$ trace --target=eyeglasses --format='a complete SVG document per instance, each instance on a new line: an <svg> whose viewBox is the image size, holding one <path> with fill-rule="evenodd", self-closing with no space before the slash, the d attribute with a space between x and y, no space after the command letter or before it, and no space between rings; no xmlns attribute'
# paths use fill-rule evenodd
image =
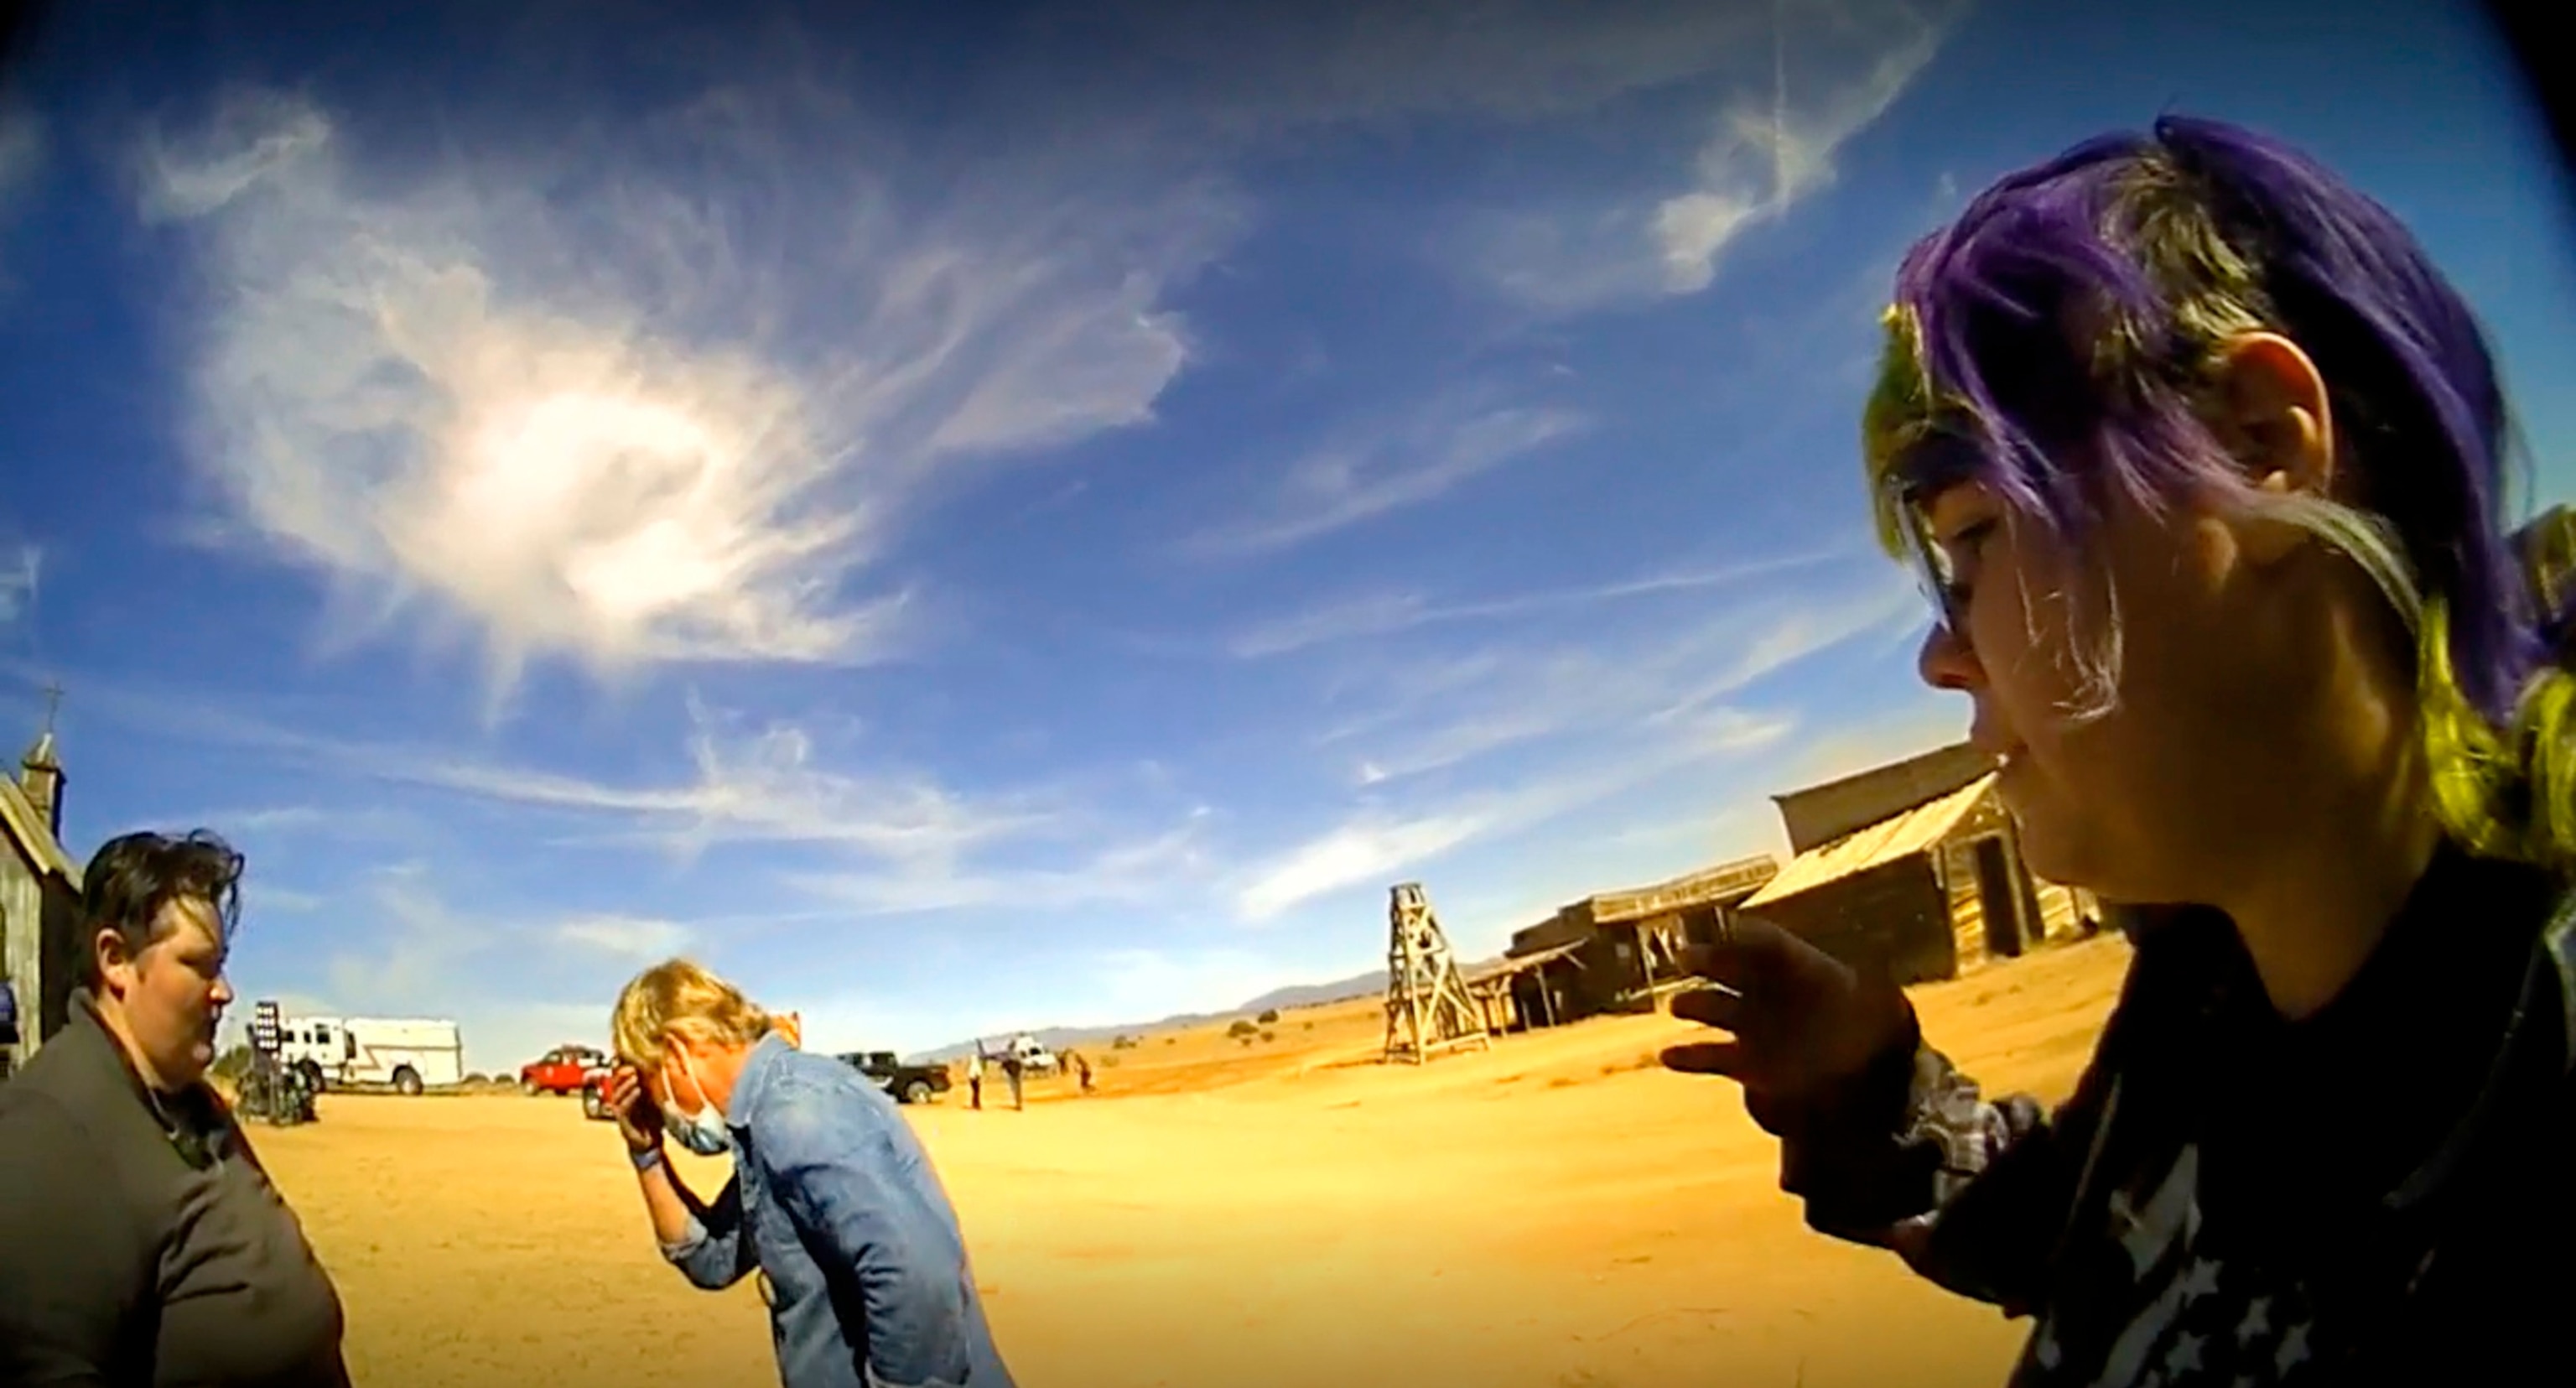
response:
<svg viewBox="0 0 2576 1388"><path fill-rule="evenodd" d="M1907 567L1933 615L1934 625L1953 640L1964 641L1966 630L1965 615L1946 553L1936 542L1927 517L1908 497L1898 496L1893 507L1904 536Z"/></svg>

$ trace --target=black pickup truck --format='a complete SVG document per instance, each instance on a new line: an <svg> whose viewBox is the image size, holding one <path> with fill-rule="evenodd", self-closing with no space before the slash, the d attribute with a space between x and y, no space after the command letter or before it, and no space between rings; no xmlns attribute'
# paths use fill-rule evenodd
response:
<svg viewBox="0 0 2576 1388"><path fill-rule="evenodd" d="M951 1089L953 1081L946 1065L910 1065L902 1063L894 1052L843 1053L839 1058L870 1078L899 1102L909 1104L931 1103Z"/></svg>

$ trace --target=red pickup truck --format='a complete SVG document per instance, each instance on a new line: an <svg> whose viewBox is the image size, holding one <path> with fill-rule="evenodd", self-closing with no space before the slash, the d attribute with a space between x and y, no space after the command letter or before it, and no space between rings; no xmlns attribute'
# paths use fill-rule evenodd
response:
<svg viewBox="0 0 2576 1388"><path fill-rule="evenodd" d="M597 1048L570 1045L557 1048L538 1060L522 1067L519 1077L520 1086L526 1094L576 1094L583 1091L587 1079L608 1066L607 1055Z"/></svg>

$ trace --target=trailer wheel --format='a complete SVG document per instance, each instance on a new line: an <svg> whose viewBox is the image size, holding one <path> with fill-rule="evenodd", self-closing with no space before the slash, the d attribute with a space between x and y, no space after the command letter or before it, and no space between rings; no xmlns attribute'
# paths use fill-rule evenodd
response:
<svg viewBox="0 0 2576 1388"><path fill-rule="evenodd" d="M532 1097L538 1095L541 1091L535 1080L530 1078L523 1078L520 1082L520 1088L523 1095Z"/></svg>
<svg viewBox="0 0 2576 1388"><path fill-rule="evenodd" d="M591 1120L600 1120L608 1117L601 1088L598 1084L585 1085L582 1091L582 1100L585 1117Z"/></svg>
<svg viewBox="0 0 2576 1388"><path fill-rule="evenodd" d="M393 1075L393 1083L397 1092L405 1096L416 1096L423 1092L423 1083L415 1070L408 1066L397 1067Z"/></svg>
<svg viewBox="0 0 2576 1388"><path fill-rule="evenodd" d="M908 1083L904 1091L903 1098L906 1103L917 1105L930 1102L932 1095L932 1088L926 1080L916 1079Z"/></svg>

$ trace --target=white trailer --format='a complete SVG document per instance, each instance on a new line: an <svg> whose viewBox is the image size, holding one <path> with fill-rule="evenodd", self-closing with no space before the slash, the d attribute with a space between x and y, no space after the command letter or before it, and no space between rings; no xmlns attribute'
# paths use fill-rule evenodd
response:
<svg viewBox="0 0 2576 1388"><path fill-rule="evenodd" d="M461 1032L456 1022L444 1019L404 1019L289 1017L280 1021L280 1056L284 1063L304 1071L317 1089L370 1085L388 1086L405 1095L417 1095L427 1088L458 1085L463 1079Z"/></svg>

